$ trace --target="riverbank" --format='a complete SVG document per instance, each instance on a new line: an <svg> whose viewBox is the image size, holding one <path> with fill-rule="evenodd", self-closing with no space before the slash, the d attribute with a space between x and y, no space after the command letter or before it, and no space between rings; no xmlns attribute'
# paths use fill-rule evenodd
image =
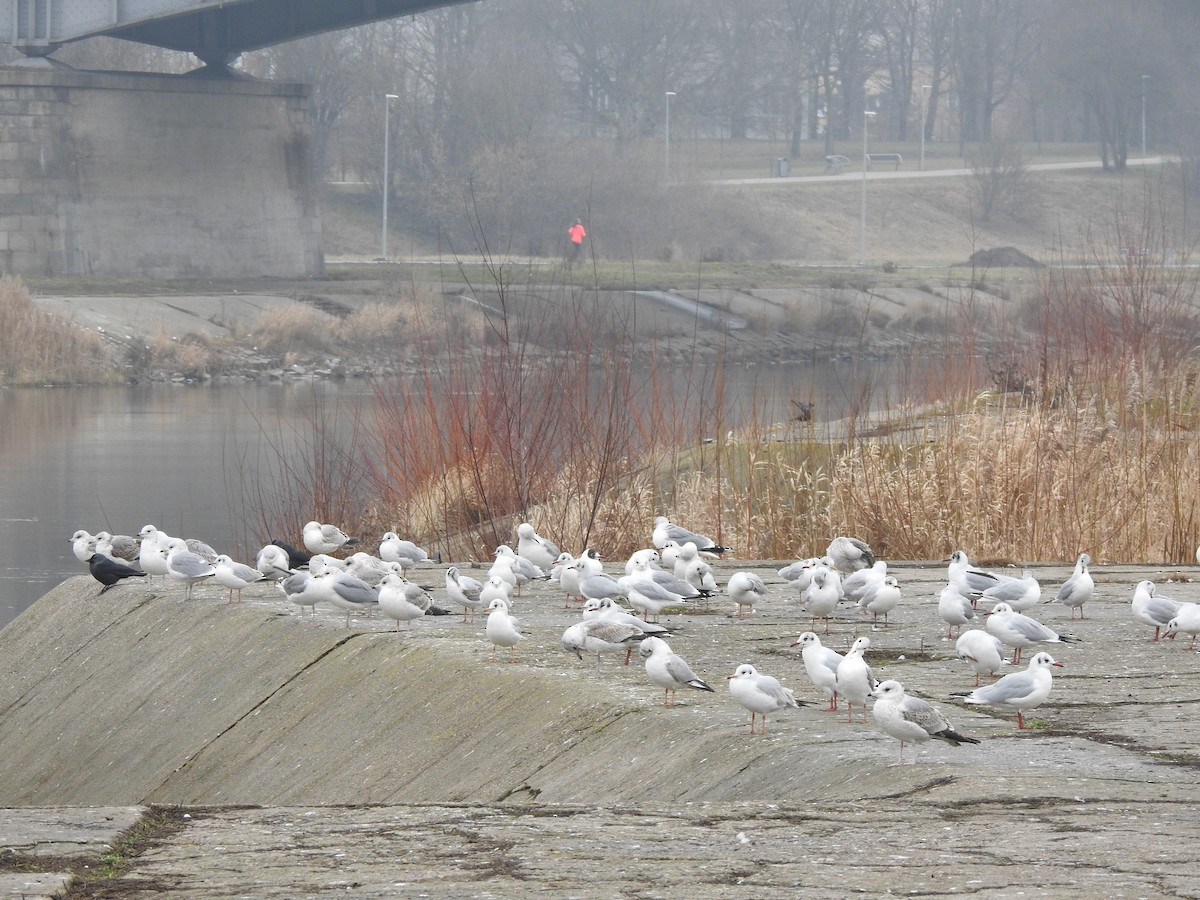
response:
<svg viewBox="0 0 1200 900"><path fill-rule="evenodd" d="M1020 733L1009 714L955 704L950 693L970 688L973 675L954 655L935 611L943 564L894 564L905 594L890 626L873 629L848 608L838 614L826 643L842 650L856 634L870 634L876 677L895 678L942 709L979 746L905 748L915 765L894 768L898 744L874 728L824 712L790 643L809 626L768 563L721 564L719 582L740 567L762 572L774 591L753 619L736 620L729 601L665 620L679 629L669 641L717 691L691 692L668 710L636 662L577 660L558 646L563 628L578 617L549 585L532 588L516 607L529 632L516 664L492 661L482 627L451 616L419 621L408 639L386 630L386 623L327 611L309 619L270 588L251 588L240 606L209 585L190 603L174 585L123 585L102 595L88 577L67 580L0 633L0 805L17 808L156 805L177 811L181 825L126 863L117 877L77 896L308 896L337 888L368 897L429 889L443 896L507 895L544 890L574 896L827 896L852 890L1065 896L1090 889L1100 896L1196 896L1183 848L1197 833L1200 658L1181 641L1146 644L1152 632L1134 621L1128 604L1136 581L1150 577L1178 600L1200 600L1200 584L1164 582L1195 571L1097 566L1098 596L1075 623L1057 603L1036 609L1046 623L1081 638L1079 645L1053 649L1063 663L1049 701L1026 718L1036 727ZM730 699L724 677L744 661L774 675L815 706L771 717L766 737L749 737L746 713ZM1034 569L1049 591L1070 569L1055 564ZM442 570L427 569L416 580L438 587Z"/></svg>

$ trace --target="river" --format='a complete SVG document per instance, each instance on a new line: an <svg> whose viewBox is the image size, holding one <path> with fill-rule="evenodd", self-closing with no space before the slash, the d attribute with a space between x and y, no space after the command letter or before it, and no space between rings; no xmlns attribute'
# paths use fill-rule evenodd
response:
<svg viewBox="0 0 1200 900"><path fill-rule="evenodd" d="M215 385L162 384L132 387L0 390L0 628L64 578L87 571L72 554L69 539L77 529L133 534L149 522L170 534L203 539L218 550L248 561L266 538L255 525L254 507L296 473L281 474L279 454L301 453L312 437L314 416L326 420L342 433L368 421L378 394L368 381L296 381ZM877 383L889 369L885 365L823 364L782 367L739 366L726 373L727 427L737 427L740 420L774 421L795 416L797 402L813 402L815 420L836 418L863 397L863 386ZM305 486L292 483L282 487L292 500Z"/></svg>

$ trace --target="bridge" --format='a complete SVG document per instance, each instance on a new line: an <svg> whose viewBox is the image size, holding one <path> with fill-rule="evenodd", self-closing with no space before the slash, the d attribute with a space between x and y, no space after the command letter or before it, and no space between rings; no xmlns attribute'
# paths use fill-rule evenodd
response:
<svg viewBox="0 0 1200 900"><path fill-rule="evenodd" d="M462 3L469 0L0 0L0 43L9 43L27 57L0 70L0 275L132 276L153 278L318 275L324 269L318 187L311 162L311 118L308 86L230 76L229 66L241 53L302 37ZM61 46L101 35L195 54L208 78L162 74L77 71L50 57Z"/></svg>
<svg viewBox="0 0 1200 900"><path fill-rule="evenodd" d="M65 44L97 36L107 36L194 54L211 69L223 69L244 52L324 32L412 14L468 0L0 0L0 42L9 43L26 56L44 58Z"/></svg>

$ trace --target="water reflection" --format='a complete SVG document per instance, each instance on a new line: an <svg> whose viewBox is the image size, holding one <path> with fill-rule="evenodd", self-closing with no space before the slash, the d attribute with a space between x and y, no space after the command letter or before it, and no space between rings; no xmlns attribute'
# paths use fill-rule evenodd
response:
<svg viewBox="0 0 1200 900"><path fill-rule="evenodd" d="M202 538L217 548L244 558L270 537L256 511L284 495L300 526L313 489L305 465L280 464L310 452L317 419L344 437L366 427L378 395L369 383L298 382L209 386L155 385L141 387L0 390L0 627L65 577L87 571L71 554L68 538L78 528L133 534L147 522L178 536ZM914 383L911 361L890 364L853 362L771 367L741 364L686 377L675 404L714 402L707 394L720 381L727 411L719 426L733 429L752 420L762 423L794 418L799 404L812 403L814 419L822 420L895 401L895 393Z"/></svg>

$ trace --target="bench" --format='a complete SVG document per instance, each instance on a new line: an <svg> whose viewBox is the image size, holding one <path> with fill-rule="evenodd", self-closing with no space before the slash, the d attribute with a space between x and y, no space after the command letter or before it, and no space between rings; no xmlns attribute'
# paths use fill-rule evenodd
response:
<svg viewBox="0 0 1200 900"><path fill-rule="evenodd" d="M830 155L825 157L825 172L839 173L843 172L849 164L850 160L846 157L840 154Z"/></svg>
<svg viewBox="0 0 1200 900"><path fill-rule="evenodd" d="M867 155L868 169L872 168L877 164L892 164L897 172L902 165L902 156L898 153L875 153Z"/></svg>

